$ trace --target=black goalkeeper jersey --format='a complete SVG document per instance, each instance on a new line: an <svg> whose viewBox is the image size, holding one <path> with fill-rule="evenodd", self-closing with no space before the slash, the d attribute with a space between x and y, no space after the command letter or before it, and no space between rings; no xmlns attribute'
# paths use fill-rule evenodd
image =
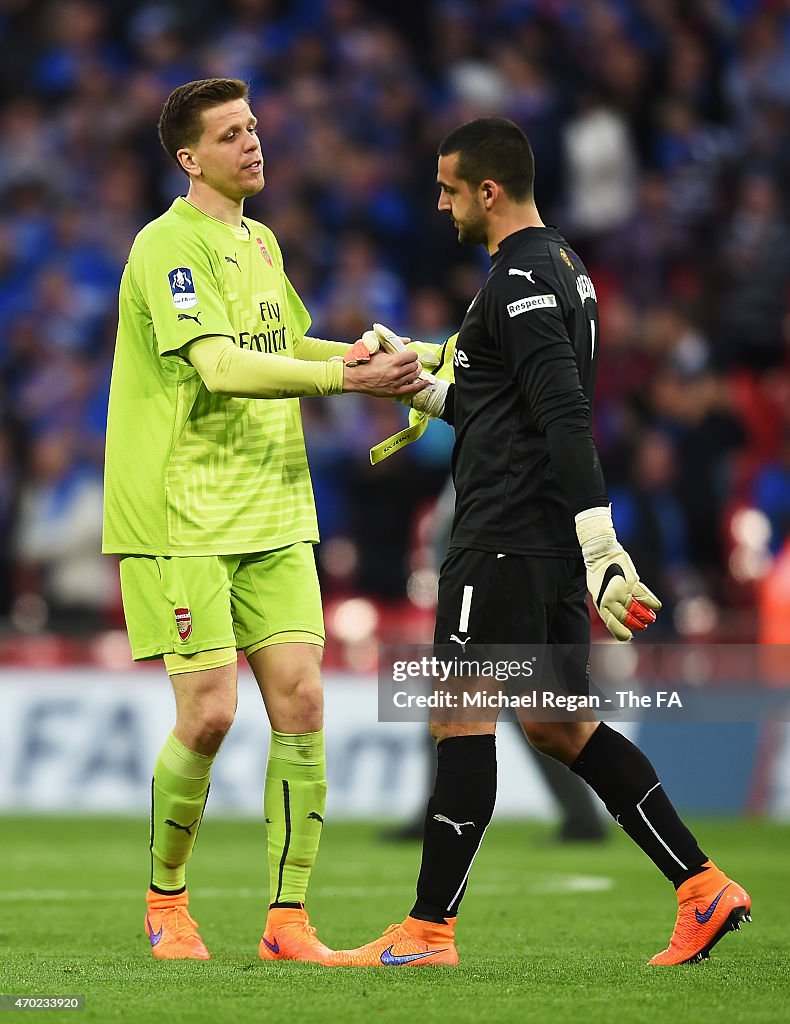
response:
<svg viewBox="0 0 790 1024"><path fill-rule="evenodd" d="M594 287L581 260L554 227L524 228L505 238L493 258L488 278L468 309L456 343L454 362L455 389L448 413L456 432L452 469L457 497L450 547L561 557L581 555L574 526L574 513L609 501L591 433L591 405L598 351L598 313Z"/></svg>

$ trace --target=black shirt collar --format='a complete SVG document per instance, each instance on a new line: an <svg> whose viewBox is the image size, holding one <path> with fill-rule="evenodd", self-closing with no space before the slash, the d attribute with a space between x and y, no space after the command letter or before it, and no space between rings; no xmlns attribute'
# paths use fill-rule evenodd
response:
<svg viewBox="0 0 790 1024"><path fill-rule="evenodd" d="M491 256L492 263L497 262L502 256L510 253L520 246L529 238L556 238L558 233L556 227L549 225L541 227L526 227L516 231L502 239L497 250Z"/></svg>

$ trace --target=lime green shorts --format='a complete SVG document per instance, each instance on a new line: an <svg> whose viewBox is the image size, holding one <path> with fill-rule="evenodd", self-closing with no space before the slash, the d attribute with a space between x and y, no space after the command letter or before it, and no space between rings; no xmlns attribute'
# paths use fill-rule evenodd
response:
<svg viewBox="0 0 790 1024"><path fill-rule="evenodd" d="M139 660L173 654L184 656L230 648L250 653L271 643L297 641L324 644L324 631L321 599L312 544L303 541L275 551L231 556L172 557L129 555L120 557L120 570L123 604L133 659Z"/></svg>

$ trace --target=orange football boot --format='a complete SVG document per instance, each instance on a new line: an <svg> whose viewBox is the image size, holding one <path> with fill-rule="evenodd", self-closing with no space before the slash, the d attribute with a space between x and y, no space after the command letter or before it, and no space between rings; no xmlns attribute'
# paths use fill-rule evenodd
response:
<svg viewBox="0 0 790 1024"><path fill-rule="evenodd" d="M274 907L269 909L265 928L259 947L259 957L264 960L291 960L326 963L334 953L317 938L316 929L310 925L308 916L303 907L297 908Z"/></svg>
<svg viewBox="0 0 790 1024"><path fill-rule="evenodd" d="M146 933L151 944L153 957L164 959L210 959L210 954L198 933L198 926L188 911L188 895L187 891L174 895L165 895L149 890L146 897L147 911L145 922Z"/></svg>
<svg viewBox="0 0 790 1024"><path fill-rule="evenodd" d="M454 966L458 965L458 955L454 939L455 918L447 918L445 924L438 924L407 917L403 923L391 925L381 937L355 949L337 951L329 961L329 966L352 967L389 967Z"/></svg>
<svg viewBox="0 0 790 1024"><path fill-rule="evenodd" d="M684 882L677 890L679 907L674 930L668 947L648 961L652 965L677 965L687 963L696 963L709 958L710 949L728 932L739 930L741 922L750 922L751 899L747 892L718 869L710 860L705 865L707 869Z"/></svg>

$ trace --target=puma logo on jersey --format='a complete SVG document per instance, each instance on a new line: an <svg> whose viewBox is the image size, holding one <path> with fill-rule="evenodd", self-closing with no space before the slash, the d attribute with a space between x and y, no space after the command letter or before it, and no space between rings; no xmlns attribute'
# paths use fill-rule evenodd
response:
<svg viewBox="0 0 790 1024"><path fill-rule="evenodd" d="M466 644L470 641L470 636L466 636L463 640L457 634L452 634L450 637L450 641L455 642L462 646L465 651Z"/></svg>
<svg viewBox="0 0 790 1024"><path fill-rule="evenodd" d="M576 285L579 296L582 303L588 298L597 301L596 293L592 282L587 275L578 275L576 281Z"/></svg>
<svg viewBox="0 0 790 1024"><path fill-rule="evenodd" d="M515 268L509 268L508 272L509 276L523 276L527 278L531 282L529 283L535 284L533 277L533 270L525 271Z"/></svg>
<svg viewBox="0 0 790 1024"><path fill-rule="evenodd" d="M195 321L198 325L202 326L199 319L200 311L197 314L193 315L182 313L178 313L177 319L179 322L185 320L190 320Z"/></svg>
<svg viewBox="0 0 790 1024"><path fill-rule="evenodd" d="M224 260L235 265L240 272L240 266L238 261L236 257L224 256Z"/></svg>
<svg viewBox="0 0 790 1024"><path fill-rule="evenodd" d="M451 826L460 837L462 834L462 827L469 826L475 827L475 823L473 821L469 821L458 823L441 814L435 814L432 819L440 823L445 823Z"/></svg>

